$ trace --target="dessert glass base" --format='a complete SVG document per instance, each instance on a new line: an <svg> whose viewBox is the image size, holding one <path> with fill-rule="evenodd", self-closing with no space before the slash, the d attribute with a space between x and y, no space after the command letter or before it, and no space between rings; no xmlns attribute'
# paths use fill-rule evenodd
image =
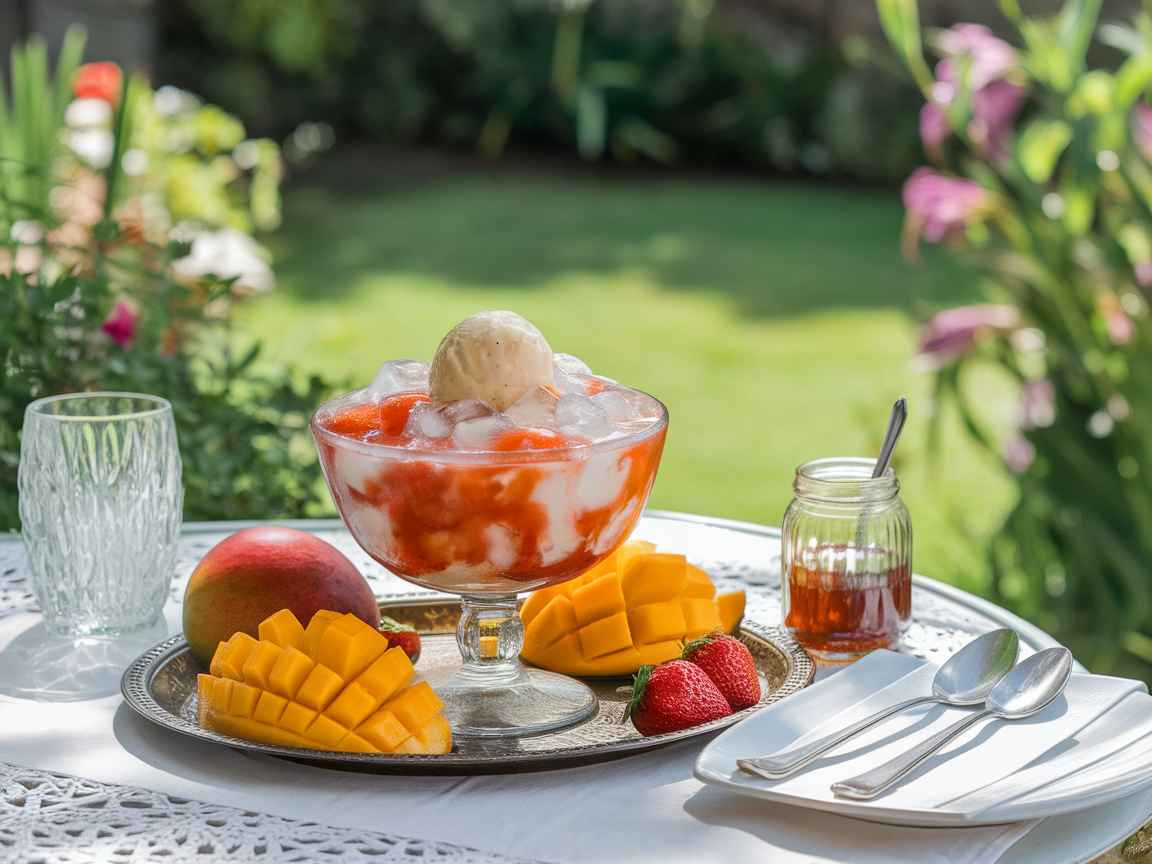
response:
<svg viewBox="0 0 1152 864"><path fill-rule="evenodd" d="M522 667L518 657L523 641L523 627L517 612L515 595L481 597L465 595L461 598L462 610L457 629L457 638L463 660L461 669L450 678L433 685L445 705L444 715L458 738L502 738L510 735L525 737L546 734L583 723L595 716L598 710L598 702L592 690L577 680L556 673Z"/></svg>

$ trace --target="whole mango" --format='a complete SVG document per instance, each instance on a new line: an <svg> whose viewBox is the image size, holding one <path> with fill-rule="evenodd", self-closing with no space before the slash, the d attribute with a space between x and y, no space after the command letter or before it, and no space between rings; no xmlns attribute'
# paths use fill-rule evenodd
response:
<svg viewBox="0 0 1152 864"><path fill-rule="evenodd" d="M320 609L352 614L375 629L380 621L378 605L371 587L352 562L331 544L304 532L282 527L262 526L239 531L219 543L205 555L190 576L183 603L183 632L195 657L208 667L219 644L241 631L255 638L261 622L280 609L289 609L305 626Z"/></svg>

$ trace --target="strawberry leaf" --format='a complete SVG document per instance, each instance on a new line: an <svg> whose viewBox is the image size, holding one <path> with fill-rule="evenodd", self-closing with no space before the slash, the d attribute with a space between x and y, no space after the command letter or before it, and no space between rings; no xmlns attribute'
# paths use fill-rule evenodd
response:
<svg viewBox="0 0 1152 864"><path fill-rule="evenodd" d="M625 717L633 717L640 709L642 700L647 687L650 676L652 672L656 667L649 664L643 664L634 677L633 691L626 710Z"/></svg>
<svg viewBox="0 0 1152 864"><path fill-rule="evenodd" d="M388 616L381 616L380 630L394 632L416 632L414 627L407 624L403 624Z"/></svg>

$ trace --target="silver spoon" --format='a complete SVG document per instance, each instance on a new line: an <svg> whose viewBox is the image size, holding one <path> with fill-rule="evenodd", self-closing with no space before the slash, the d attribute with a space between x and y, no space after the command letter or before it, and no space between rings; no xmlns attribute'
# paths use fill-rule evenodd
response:
<svg viewBox="0 0 1152 864"><path fill-rule="evenodd" d="M889 707L837 732L798 748L762 757L737 760L737 764L746 771L768 779L781 779L799 770L821 755L890 716L920 704L937 703L964 706L980 704L1015 664L1018 653L1018 635L1010 629L1001 629L984 634L966 645L939 668L932 682L932 695L915 698Z"/></svg>
<svg viewBox="0 0 1152 864"><path fill-rule="evenodd" d="M901 397L894 403L884 438L877 458L872 476L873 479L881 477L887 470L891 462L895 448L907 419L907 402L905 397Z"/></svg>
<svg viewBox="0 0 1152 864"><path fill-rule="evenodd" d="M894 452L907 419L907 401L905 397L901 397L894 403L871 478L875 479L883 476L889 468ZM855 547L863 549L866 545L865 536L869 505L865 503L862 507L856 523Z"/></svg>
<svg viewBox="0 0 1152 864"><path fill-rule="evenodd" d="M1071 675L1072 655L1066 648L1056 647L1043 650L1016 665L988 695L985 710L957 722L879 767L847 780L832 784L831 789L837 797L864 800L871 799L898 781L970 726L989 717L1011 720L1022 719L1034 715L1051 703L1064 689Z"/></svg>

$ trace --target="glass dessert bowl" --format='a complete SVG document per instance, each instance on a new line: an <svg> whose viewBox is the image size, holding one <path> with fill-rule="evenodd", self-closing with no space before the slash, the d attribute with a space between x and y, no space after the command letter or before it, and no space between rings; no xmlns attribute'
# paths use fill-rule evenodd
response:
<svg viewBox="0 0 1152 864"><path fill-rule="evenodd" d="M598 563L623 542L639 520L656 474L669 421L665 406L649 395L582 373L557 373L564 386L532 389L505 413L466 401L431 401L416 361L394 361L412 366L389 379L418 387L397 393L371 387L332 399L313 415L312 429L328 485L343 520L363 550L389 570L418 586L461 595L462 611L457 634L463 665L456 675L436 687L454 735L464 738L543 734L583 722L596 714L597 702L590 689L574 679L519 664L524 629L517 613L517 594L569 580Z"/></svg>

